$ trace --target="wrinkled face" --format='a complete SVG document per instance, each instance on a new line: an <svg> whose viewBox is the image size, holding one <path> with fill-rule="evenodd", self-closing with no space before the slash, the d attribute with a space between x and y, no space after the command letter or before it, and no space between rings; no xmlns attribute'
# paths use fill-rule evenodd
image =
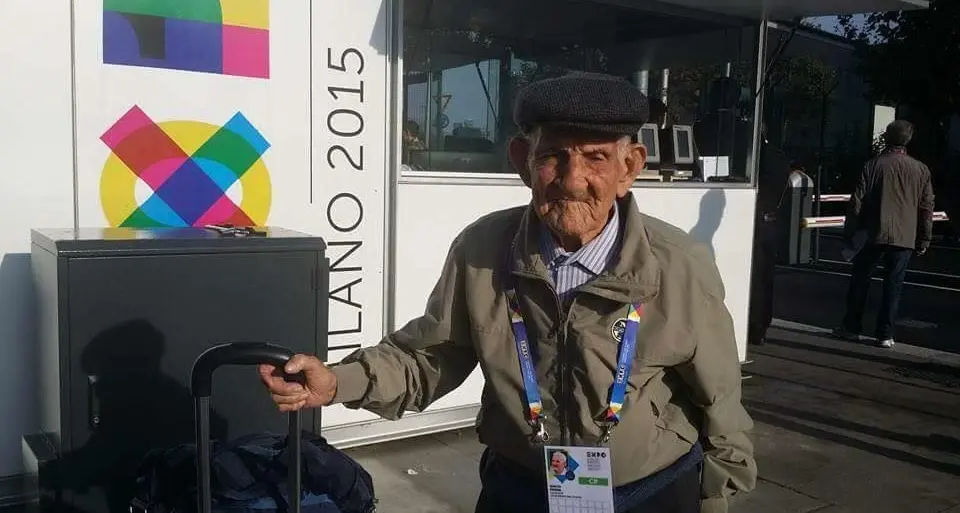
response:
<svg viewBox="0 0 960 513"><path fill-rule="evenodd" d="M554 452L551 458L551 467L552 471L556 474L561 474L565 472L566 466L566 458L563 454L559 452Z"/></svg>
<svg viewBox="0 0 960 513"><path fill-rule="evenodd" d="M601 232L607 221L616 199L626 195L636 176L645 164L646 151L642 145L631 143L629 138L571 132L555 132L539 130L527 138L519 137L511 142L510 152L511 160L526 184L532 189L533 203L539 217L559 239L575 240L582 244L587 242Z"/></svg>

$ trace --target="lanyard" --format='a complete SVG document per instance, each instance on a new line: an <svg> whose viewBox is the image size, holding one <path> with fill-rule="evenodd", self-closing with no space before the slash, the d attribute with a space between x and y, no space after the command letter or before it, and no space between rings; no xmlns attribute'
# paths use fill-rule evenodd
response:
<svg viewBox="0 0 960 513"><path fill-rule="evenodd" d="M614 382L611 386L609 404L606 416L606 420L615 424L620 421L620 413L625 398L627 382L631 372L633 361L636 351L636 338L644 307L638 303L628 305L628 313L625 327L618 353L618 363Z"/></svg>
<svg viewBox="0 0 960 513"><path fill-rule="evenodd" d="M545 417L542 410L542 404L527 331L515 289L511 288L506 291L509 304L511 325L514 335L527 403L528 415L528 423L537 431L534 435L535 441L542 443L550 440L543 423ZM626 322L619 346L617 367L609 395L609 403L605 416L607 424L604 429L603 442L609 441L610 430L620 421L620 413L625 398L627 385L636 351L636 338L643 312L642 304L628 304Z"/></svg>

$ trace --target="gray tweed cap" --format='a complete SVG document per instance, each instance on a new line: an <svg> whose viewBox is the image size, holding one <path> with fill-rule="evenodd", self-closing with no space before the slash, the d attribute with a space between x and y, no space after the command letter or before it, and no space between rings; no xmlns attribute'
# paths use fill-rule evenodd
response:
<svg viewBox="0 0 960 513"><path fill-rule="evenodd" d="M593 73L572 73L561 77L546 79L529 84L518 93L513 112L514 121L523 133L528 133L535 127L578 130L615 135L628 135L635 136L641 127L649 119L649 104L645 95L625 79L608 75Z"/></svg>

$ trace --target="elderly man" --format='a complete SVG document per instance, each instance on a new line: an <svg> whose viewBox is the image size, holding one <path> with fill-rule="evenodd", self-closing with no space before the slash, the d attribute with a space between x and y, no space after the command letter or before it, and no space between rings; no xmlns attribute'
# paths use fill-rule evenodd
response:
<svg viewBox="0 0 960 513"><path fill-rule="evenodd" d="M282 411L340 403L396 420L406 411L420 411L461 384L479 363L485 379L477 430L485 448L480 469L482 487L477 512L547 512L554 497L602 496L620 512L671 512L726 511L727 497L755 486L756 467L747 433L753 423L741 404L740 374L731 318L724 304L724 287L710 254L679 229L640 213L630 189L645 163L646 149L633 140L649 114L646 97L624 80L600 75L577 74L533 83L519 94L513 116L522 133L509 143L509 158L533 195L529 205L486 215L464 229L453 243L424 313L374 347L361 349L329 368L312 356L296 355L287 366L287 373L304 372L304 385L286 381L270 366L260 367L261 376ZM579 459L578 479L549 484L550 457L558 448Z"/></svg>

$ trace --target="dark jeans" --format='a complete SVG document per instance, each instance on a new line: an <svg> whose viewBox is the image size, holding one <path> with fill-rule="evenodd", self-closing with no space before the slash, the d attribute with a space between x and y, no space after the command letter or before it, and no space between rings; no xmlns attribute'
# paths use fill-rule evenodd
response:
<svg viewBox="0 0 960 513"><path fill-rule="evenodd" d="M893 331L898 310L901 292L907 267L914 250L900 247L881 245L866 245L854 259L852 275L848 290L846 314L843 321L843 328L852 333L859 334L862 330L862 319L871 281L872 272L878 263L883 262L883 291L881 305L877 318L875 336L880 340L893 339Z"/></svg>
<svg viewBox="0 0 960 513"><path fill-rule="evenodd" d="M773 319L773 310L775 271L777 251L777 222L758 220L755 229L755 240L754 244L750 291L750 298L748 330L748 343L756 343L762 341Z"/></svg>
<svg viewBox="0 0 960 513"><path fill-rule="evenodd" d="M532 475L497 456L488 449L483 454L480 465L480 475L483 488L476 506L475 513L548 513L544 480ZM664 488L656 492L642 503L627 510L617 509L618 513L700 513L700 475L702 466L698 464L683 473Z"/></svg>

